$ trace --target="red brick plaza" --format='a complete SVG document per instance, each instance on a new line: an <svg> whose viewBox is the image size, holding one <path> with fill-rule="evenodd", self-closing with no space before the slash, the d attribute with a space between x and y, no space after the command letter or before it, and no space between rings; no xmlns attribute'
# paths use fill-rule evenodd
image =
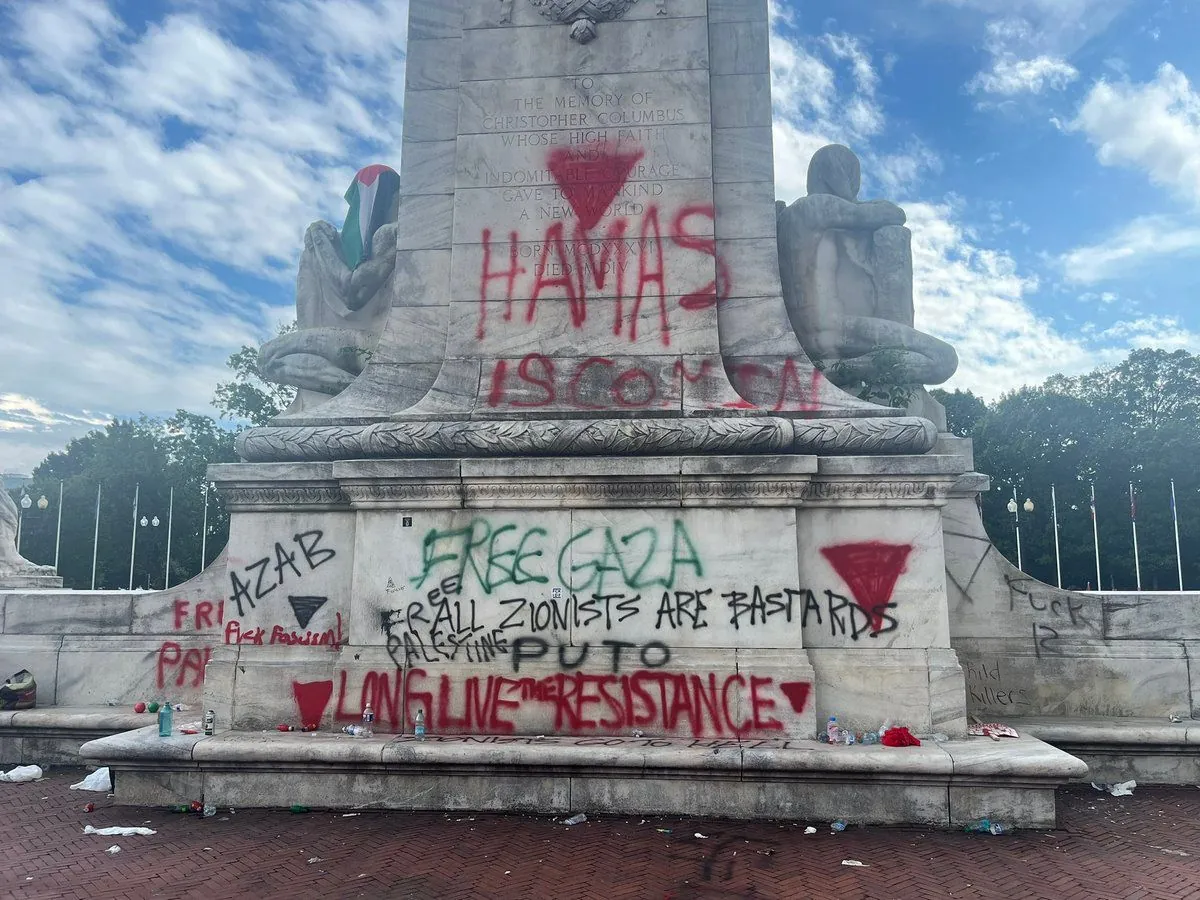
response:
<svg viewBox="0 0 1200 900"><path fill-rule="evenodd" d="M85 772L59 769L38 783L0 784L0 898L354 898L649 898L917 898L1200 898L1200 789L1193 787L1139 787L1133 796L1116 798L1079 786L1059 794L1060 830L995 836L910 828L850 828L836 835L825 822L770 823L669 817L595 817L573 828L548 817L364 811L347 817L340 812L224 809L207 819L155 809L115 807L105 795L68 790ZM154 836L108 837L83 834L84 825L152 826ZM843 859L863 862L863 867L844 866Z"/></svg>

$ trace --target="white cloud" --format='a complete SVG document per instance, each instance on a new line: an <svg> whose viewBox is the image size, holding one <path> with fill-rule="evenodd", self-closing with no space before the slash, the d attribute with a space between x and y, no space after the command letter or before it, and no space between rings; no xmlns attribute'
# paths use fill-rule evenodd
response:
<svg viewBox="0 0 1200 900"><path fill-rule="evenodd" d="M921 169L937 163L931 150L929 161L880 179L880 183L900 186L893 197L902 201L913 236L914 294L917 327L950 342L958 350L961 367L948 386L967 388L989 399L1026 384L1037 384L1056 373L1077 374L1120 359L1141 340L1150 340L1151 329L1078 335L1062 333L1052 319L1035 313L1030 301L1039 288L1037 277L1022 273L1010 253L986 246L978 234L963 224L963 204L954 198L939 202L904 201L919 191ZM772 67L776 96L775 145L778 195L786 199L803 190L803 173L813 150L833 139L848 143L863 159L864 177L876 177L901 156L880 154L876 145L887 136L887 120L877 92L878 79L839 78L827 38L800 45L777 30L772 43ZM853 93L875 105L872 128L858 130L843 113ZM989 234L1028 228L993 204L986 229ZM1161 327L1156 333L1166 336L1171 333Z"/></svg>
<svg viewBox="0 0 1200 900"><path fill-rule="evenodd" d="M877 92L880 79L867 46L858 38L845 34L828 34L806 41L788 38L780 26L794 24L793 15L772 4L773 25L770 46L773 100L775 115L773 131L776 157L776 190L780 197L791 200L805 192L808 160L824 144L841 143L852 147L864 157L864 185L877 185L885 194L910 188L925 171L934 170L941 164L936 154L913 136L899 152L876 153L871 142L884 131L887 124Z"/></svg>
<svg viewBox="0 0 1200 900"><path fill-rule="evenodd" d="M124 26L104 0L41 0L0 10L0 272L0 457L5 468L30 468L48 451L111 414L169 413L178 407L206 411L215 383L228 375L223 360L241 345L268 336L288 299L304 225L318 217L339 221L345 210L340 197L355 170L368 162L398 163L407 0L278 0L255 7L256 17L224 4L176 2L138 32Z"/></svg>
<svg viewBox="0 0 1200 900"><path fill-rule="evenodd" d="M967 85L968 91L975 93L980 92L1012 97L1023 93L1040 94L1046 89L1060 90L1079 77L1079 73L1073 66L1062 60L1043 55L1030 59L1019 59L1011 57L995 58L991 70L978 73Z"/></svg>
<svg viewBox="0 0 1200 900"><path fill-rule="evenodd" d="M1084 134L1096 150L1097 159L1104 165L1132 167L1143 171L1153 183L1167 188L1188 201L1200 205L1200 96L1183 73L1168 63L1161 67L1152 81L1144 83L1099 81L1090 90L1069 127Z"/></svg>
<svg viewBox="0 0 1200 900"><path fill-rule="evenodd" d="M1200 220L1185 216L1157 215L1136 218L1102 242L1076 248L1063 255L1059 261L1067 280L1077 283L1091 284L1128 275L1147 265L1165 258L1174 258L1200 255Z"/></svg>
<svg viewBox="0 0 1200 900"><path fill-rule="evenodd" d="M948 386L968 388L989 399L1022 385L1037 383L1058 372L1075 373L1093 368L1102 361L1118 361L1124 352L1115 349L1099 352L1076 338L1059 333L1052 321L1033 313L1027 298L1039 286L1036 278L1020 273L1012 257L1002 251L979 246L957 219L958 212L951 203L905 203L909 226L913 232L914 296L918 327L953 344L958 352L961 366Z"/></svg>

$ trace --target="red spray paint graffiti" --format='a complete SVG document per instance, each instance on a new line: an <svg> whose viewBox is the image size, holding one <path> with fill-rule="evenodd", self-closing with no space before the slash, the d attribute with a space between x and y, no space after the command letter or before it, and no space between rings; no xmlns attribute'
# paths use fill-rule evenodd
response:
<svg viewBox="0 0 1200 900"><path fill-rule="evenodd" d="M821 552L848 585L859 607L871 617L873 632L878 633L883 627L885 615L891 601L892 592L899 577L906 569L906 562L913 549L911 545L870 541L821 548Z"/></svg>
<svg viewBox="0 0 1200 900"><path fill-rule="evenodd" d="M602 146L585 154L563 147L557 148L549 154L548 167L586 232L596 226L624 185L635 164L645 156L643 149L631 151L609 151L607 147Z"/></svg>
<svg viewBox="0 0 1200 900"><path fill-rule="evenodd" d="M539 678L501 675L454 677L448 674L430 675L425 669L413 668L405 672L398 668L390 671L367 671L356 686L345 670L338 677L333 718L336 722L356 722L367 705L373 706L380 728L399 731L412 726L417 709L425 709L430 729L439 733L516 734L518 717L524 716L541 729L548 723L556 733L578 735L610 733L617 729L642 728L697 737L772 734L785 730L775 711L791 708L798 716L808 708L812 686L809 682L774 682L773 678L735 673L678 673L660 669L641 669L628 674L560 673ZM333 680L292 684L301 724L319 724L336 690Z"/></svg>
<svg viewBox="0 0 1200 900"><path fill-rule="evenodd" d="M293 693L299 713L301 724L306 727L320 725L333 692L333 682L329 680L304 683L293 682Z"/></svg>

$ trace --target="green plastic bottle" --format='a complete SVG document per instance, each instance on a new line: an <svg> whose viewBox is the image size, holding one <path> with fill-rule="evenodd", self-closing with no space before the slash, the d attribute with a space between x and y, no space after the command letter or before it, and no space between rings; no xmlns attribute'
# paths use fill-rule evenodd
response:
<svg viewBox="0 0 1200 900"><path fill-rule="evenodd" d="M158 731L160 737L167 737L171 736L173 729L173 710L169 701L165 701L159 709L158 714Z"/></svg>

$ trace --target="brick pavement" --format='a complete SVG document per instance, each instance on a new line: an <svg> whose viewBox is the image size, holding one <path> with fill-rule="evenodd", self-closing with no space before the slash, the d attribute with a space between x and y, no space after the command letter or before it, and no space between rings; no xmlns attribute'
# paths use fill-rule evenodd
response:
<svg viewBox="0 0 1200 900"><path fill-rule="evenodd" d="M34 784L0 784L0 897L9 898L336 898L582 898L672 900L707 898L1055 898L1200 898L1200 788L1140 787L1132 797L1115 798L1081 787L1059 793L1061 830L994 836L911 828L855 828L834 835L825 822L812 837L803 834L805 823L753 823L668 817L600 817L571 828L545 818L475 814L291 812L224 809L208 820L151 809L116 807L103 795L68 790L84 771L59 769ZM149 825L159 832L147 837L103 837L82 834L83 825ZM867 863L865 868L844 867L844 858ZM104 852L114 843L123 849L118 855ZM88 801L97 803L94 813L83 812Z"/></svg>

